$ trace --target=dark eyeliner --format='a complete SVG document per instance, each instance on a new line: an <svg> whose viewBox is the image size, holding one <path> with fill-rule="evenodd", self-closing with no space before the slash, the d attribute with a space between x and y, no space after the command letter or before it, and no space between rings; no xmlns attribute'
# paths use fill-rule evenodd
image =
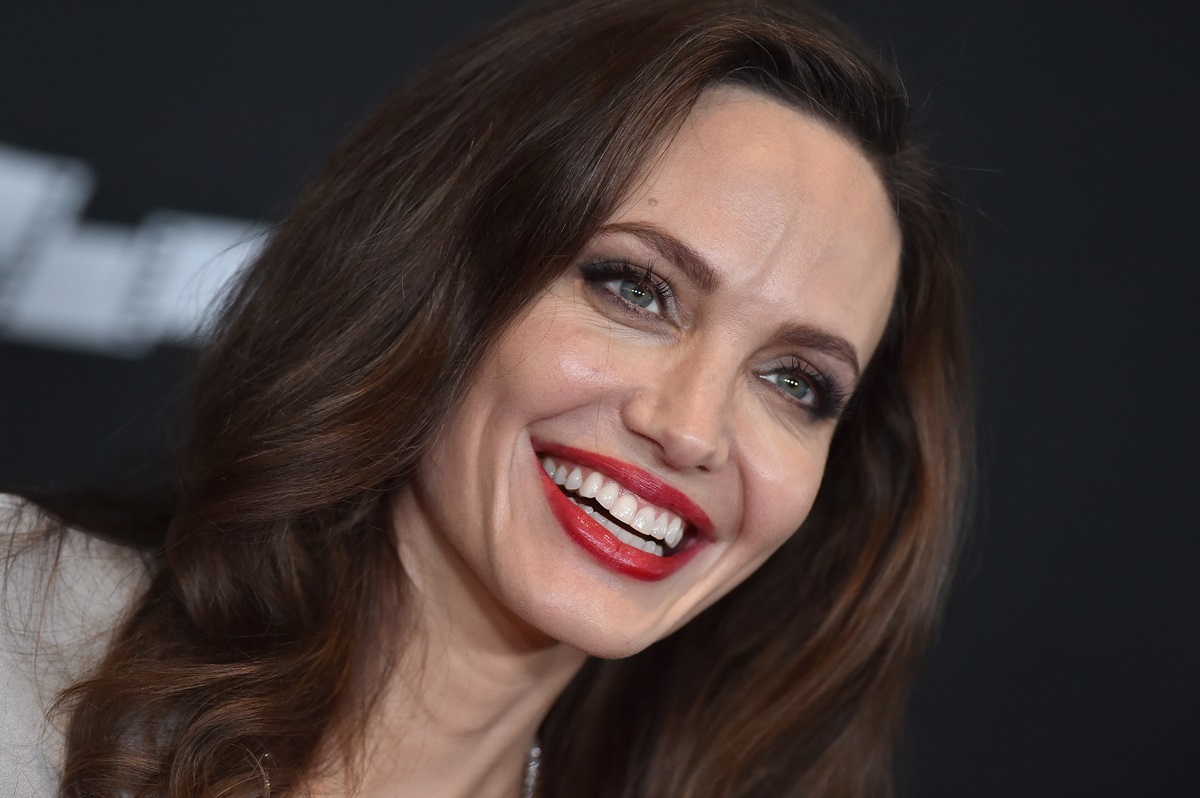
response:
<svg viewBox="0 0 1200 798"><path fill-rule="evenodd" d="M823 420L835 418L844 410L848 396L844 388L834 379L802 359L794 358L774 371L787 372L808 383L816 399L815 403L810 406L801 404L785 393L785 397L798 404L816 420Z"/></svg>
<svg viewBox="0 0 1200 798"><path fill-rule="evenodd" d="M674 295L671 286L664 280L656 275L650 265L638 266L626 260L603 259L584 263L579 268L581 276L588 282L595 285L618 279L639 283L650 288L659 302L665 314L669 314L673 306ZM613 300L635 312L643 314L648 313L643 309L631 304L618 295L611 292L605 292L612 295Z"/></svg>

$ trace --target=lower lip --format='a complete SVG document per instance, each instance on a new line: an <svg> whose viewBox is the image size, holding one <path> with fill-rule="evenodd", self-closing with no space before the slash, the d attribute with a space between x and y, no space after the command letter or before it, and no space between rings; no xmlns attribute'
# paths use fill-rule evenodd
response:
<svg viewBox="0 0 1200 798"><path fill-rule="evenodd" d="M645 581L656 581L667 577L679 570L694 556L700 545L695 545L669 557L662 557L636 549L621 542L570 500L550 478L535 455L534 462L541 479L547 500L558 521L571 539L603 565L618 573Z"/></svg>

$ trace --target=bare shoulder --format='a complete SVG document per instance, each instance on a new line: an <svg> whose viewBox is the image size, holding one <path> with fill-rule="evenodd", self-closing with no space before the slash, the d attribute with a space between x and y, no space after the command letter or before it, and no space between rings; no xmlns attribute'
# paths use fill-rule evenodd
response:
<svg viewBox="0 0 1200 798"><path fill-rule="evenodd" d="M55 794L62 747L61 726L46 714L54 699L63 688L86 675L101 657L112 634L148 583L146 566L137 552L75 530L63 528L32 504L16 497L0 494L0 693L4 698L4 711L0 713L0 783L21 787L15 794L47 797Z"/></svg>

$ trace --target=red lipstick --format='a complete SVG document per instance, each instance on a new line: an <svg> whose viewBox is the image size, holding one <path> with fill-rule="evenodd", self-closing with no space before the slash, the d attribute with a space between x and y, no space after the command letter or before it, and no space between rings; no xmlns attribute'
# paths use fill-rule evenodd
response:
<svg viewBox="0 0 1200 798"><path fill-rule="evenodd" d="M646 471L617 459L563 445L533 440L533 446L537 454L563 458L583 466L602 472L647 501L682 517L702 537L709 540L713 538L712 524L706 513L685 494Z"/></svg>
<svg viewBox="0 0 1200 798"><path fill-rule="evenodd" d="M539 474L547 500L558 521L571 538L596 559L612 570L642 580L653 581L665 578L682 568L712 536L712 525L704 511L684 494L639 468L605 456L560 445L536 442L533 464ZM540 455L557 456L608 475L647 501L681 516L702 540L668 557L662 557L636 549L621 542L567 498L545 471L540 462Z"/></svg>

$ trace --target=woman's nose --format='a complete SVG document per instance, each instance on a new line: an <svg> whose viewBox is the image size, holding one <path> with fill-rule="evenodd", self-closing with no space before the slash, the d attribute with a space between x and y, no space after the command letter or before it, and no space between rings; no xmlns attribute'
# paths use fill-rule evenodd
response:
<svg viewBox="0 0 1200 798"><path fill-rule="evenodd" d="M622 408L622 420L628 429L656 444L665 464L680 470L695 468L710 470L718 468L728 460L730 445L729 415L731 410L732 392L729 378L721 375L713 362L700 358L679 363L671 367L653 369L651 378L633 392Z"/></svg>

